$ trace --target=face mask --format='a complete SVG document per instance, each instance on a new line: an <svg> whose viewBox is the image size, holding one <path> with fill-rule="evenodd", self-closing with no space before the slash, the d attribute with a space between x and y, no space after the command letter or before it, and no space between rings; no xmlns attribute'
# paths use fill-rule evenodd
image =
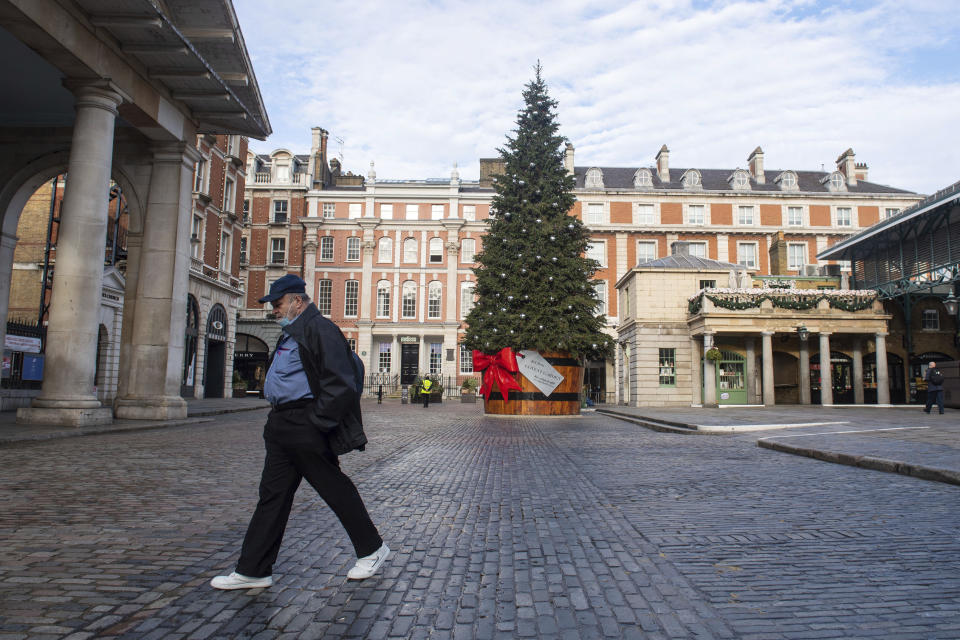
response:
<svg viewBox="0 0 960 640"><path fill-rule="evenodd" d="M291 324L292 320L284 316L276 320L276 321L281 327L285 327Z"/></svg>

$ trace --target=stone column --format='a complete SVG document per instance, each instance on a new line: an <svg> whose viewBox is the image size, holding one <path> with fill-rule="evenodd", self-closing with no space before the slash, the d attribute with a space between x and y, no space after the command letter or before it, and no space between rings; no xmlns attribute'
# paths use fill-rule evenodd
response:
<svg viewBox="0 0 960 640"><path fill-rule="evenodd" d="M691 337L690 341L691 355L691 403L698 406L702 401L702 374L703 370L700 346L696 339Z"/></svg>
<svg viewBox="0 0 960 640"><path fill-rule="evenodd" d="M77 426L112 423L112 412L96 399L94 388L100 305L108 212L108 193L111 176L115 121L123 96L105 82L78 85L74 89L77 101L68 167L69 179L65 189L58 235L57 260L50 309L42 390L30 407L18 409L17 421L26 424L52 424Z"/></svg>
<svg viewBox="0 0 960 640"><path fill-rule="evenodd" d="M853 378L854 404L864 404L863 375L862 346L862 339L858 336L854 336L852 351L853 363Z"/></svg>
<svg viewBox="0 0 960 640"><path fill-rule="evenodd" d="M379 222L379 218L372 220L362 219L358 222L363 231L363 258L360 282L359 305L359 321L373 321L374 314L371 308L371 303L375 298L376 292L373 288L373 275L374 255L377 245L375 237L375 230ZM401 249L394 243L394 256Z"/></svg>
<svg viewBox="0 0 960 640"><path fill-rule="evenodd" d="M303 258L303 278L306 284L305 289L312 300L316 298L316 253L318 248L317 227L312 225L306 225L303 249L304 253Z"/></svg>
<svg viewBox="0 0 960 640"><path fill-rule="evenodd" d="M745 367L745 383L747 391L747 404L758 404L756 389L756 359L755 340L752 336L745 339L746 362Z"/></svg>
<svg viewBox="0 0 960 640"><path fill-rule="evenodd" d="M875 336L876 362L877 400L878 404L890 404L889 379L885 338L887 334L878 332Z"/></svg>
<svg viewBox="0 0 960 640"><path fill-rule="evenodd" d="M705 333L703 337L703 351L704 355L703 360L703 407L717 407L716 388L716 367L714 362L706 358L706 352L713 347L713 333Z"/></svg>
<svg viewBox="0 0 960 640"><path fill-rule="evenodd" d="M129 372L121 382L115 405L116 416L128 419L179 419L187 416L187 403L180 395L183 362L190 259L191 181L194 164L199 156L191 145L181 142L155 145L153 165L144 219L143 241L140 250L140 274L135 293L135 311L130 325Z"/></svg>
<svg viewBox="0 0 960 640"><path fill-rule="evenodd" d="M820 369L821 405L833 405L832 389L831 360L829 332L820 332Z"/></svg>
<svg viewBox="0 0 960 640"><path fill-rule="evenodd" d="M799 359L799 400L800 404L810 405L811 401L810 374L809 345L808 340L801 340L800 344Z"/></svg>
<svg viewBox="0 0 960 640"><path fill-rule="evenodd" d="M4 233L0 233L0 318L7 318L9 307L9 297L12 280L12 267L17 238ZM3 345L5 340L6 322L0 322L0 345Z"/></svg>
<svg viewBox="0 0 960 640"><path fill-rule="evenodd" d="M775 406L774 376L773 357L772 340L773 332L764 331L762 334L762 401L765 406Z"/></svg>

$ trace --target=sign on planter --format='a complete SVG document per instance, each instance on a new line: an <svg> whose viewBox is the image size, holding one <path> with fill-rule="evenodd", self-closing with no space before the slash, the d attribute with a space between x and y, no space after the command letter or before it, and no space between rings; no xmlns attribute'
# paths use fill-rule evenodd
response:
<svg viewBox="0 0 960 640"><path fill-rule="evenodd" d="M564 379L563 375L551 366L536 350L523 350L518 352L517 364L520 373L538 388L545 396L549 396Z"/></svg>

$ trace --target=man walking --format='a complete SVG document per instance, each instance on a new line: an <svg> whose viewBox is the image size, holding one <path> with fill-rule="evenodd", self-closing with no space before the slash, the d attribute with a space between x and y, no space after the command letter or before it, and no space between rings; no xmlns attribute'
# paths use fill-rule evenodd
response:
<svg viewBox="0 0 960 640"><path fill-rule="evenodd" d="M927 398L924 412L929 414L935 400L939 410L939 414L944 414L943 389L944 375L937 367L935 362L930 362L929 367L923 378L927 383Z"/></svg>
<svg viewBox="0 0 960 640"><path fill-rule="evenodd" d="M272 407L264 429L266 455L259 490L259 501L249 525L235 572L212 579L211 586L218 589L244 589L270 587L273 583L272 568L276 560L295 494L304 477L340 519L359 558L346 577L356 580L372 577L390 553L371 520L355 485L340 469L337 457L355 449L362 450L367 441L362 426L359 395L356 386L357 373L351 349L339 329L321 314L305 293L305 281L290 273L275 281L260 302L272 304L274 316L284 329L271 360L263 390Z"/></svg>

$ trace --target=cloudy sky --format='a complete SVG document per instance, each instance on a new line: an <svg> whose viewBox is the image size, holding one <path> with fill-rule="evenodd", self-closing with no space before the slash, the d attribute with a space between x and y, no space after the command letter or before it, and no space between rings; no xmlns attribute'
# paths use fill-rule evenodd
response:
<svg viewBox="0 0 960 640"><path fill-rule="evenodd" d="M649 166L663 143L671 149L671 167L744 168L750 151L762 145L767 169L829 169L847 147L870 166L869 180L927 194L960 180L960 16L954 0L829 1L785 0L503 1L408 0L345 2L233 0L275 133L265 142L251 141L259 153L285 147L297 153L309 153L311 126L321 126L330 132L332 152L343 154L345 169L365 174L374 160L379 179L448 177L455 161L464 179L478 178L478 158L494 156L513 126L522 91L538 58L558 109L561 133L575 145L577 166Z"/></svg>

